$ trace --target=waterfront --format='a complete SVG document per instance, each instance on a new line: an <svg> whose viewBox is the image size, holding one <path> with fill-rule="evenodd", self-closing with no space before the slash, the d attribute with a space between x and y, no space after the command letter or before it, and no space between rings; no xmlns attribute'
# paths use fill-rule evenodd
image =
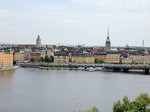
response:
<svg viewBox="0 0 150 112"><path fill-rule="evenodd" d="M93 72L69 70L44 70L33 68L20 68L14 71L6 71L0 72L0 112L71 112L76 110L76 106L77 94L79 95L79 107L82 111L90 108L94 106L98 107L101 112L112 112L112 107L114 102L119 99L127 95L130 99L134 99L137 96L142 92L150 93L150 88L149 84L150 80L150 76L136 74L124 73L109 72L97 71Z"/></svg>

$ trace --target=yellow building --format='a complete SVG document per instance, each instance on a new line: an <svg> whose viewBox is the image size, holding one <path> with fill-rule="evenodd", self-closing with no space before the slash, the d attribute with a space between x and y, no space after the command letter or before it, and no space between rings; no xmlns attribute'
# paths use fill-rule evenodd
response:
<svg viewBox="0 0 150 112"><path fill-rule="evenodd" d="M150 64L150 55L145 55L144 58L144 64Z"/></svg>
<svg viewBox="0 0 150 112"><path fill-rule="evenodd" d="M144 56L142 55L131 55L130 58L131 58L133 63L142 64L144 63Z"/></svg>
<svg viewBox="0 0 150 112"><path fill-rule="evenodd" d="M69 56L54 56L54 63L69 63Z"/></svg>
<svg viewBox="0 0 150 112"><path fill-rule="evenodd" d="M102 60L105 62L106 62L107 56L107 54L105 53L96 53L94 56L95 59Z"/></svg>
<svg viewBox="0 0 150 112"><path fill-rule="evenodd" d="M108 54L107 52L106 62L109 63L120 63L120 59L121 57L120 53L116 52L109 52Z"/></svg>
<svg viewBox="0 0 150 112"><path fill-rule="evenodd" d="M79 56L72 56L71 58L71 62L76 63L95 63L95 59L94 56L90 56L86 55L88 56L85 55L81 56L83 55Z"/></svg>
<svg viewBox="0 0 150 112"><path fill-rule="evenodd" d="M24 62L24 59L25 57L23 53L15 53L14 56L14 61L19 62Z"/></svg>
<svg viewBox="0 0 150 112"><path fill-rule="evenodd" d="M132 63L132 59L130 58L122 58L121 61L121 63L126 64L131 64Z"/></svg>
<svg viewBox="0 0 150 112"><path fill-rule="evenodd" d="M4 68L8 69L6 68L12 68L13 66L13 54L7 53L5 53L1 52L0 55L0 69L6 69Z"/></svg>

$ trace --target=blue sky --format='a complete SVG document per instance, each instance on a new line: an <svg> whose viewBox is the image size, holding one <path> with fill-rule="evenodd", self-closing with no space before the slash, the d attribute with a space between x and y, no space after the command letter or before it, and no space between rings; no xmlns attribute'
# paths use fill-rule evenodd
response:
<svg viewBox="0 0 150 112"><path fill-rule="evenodd" d="M107 29L109 26L110 32L110 38L113 46L125 46L127 43L130 46L142 46L142 40L145 40L145 46L150 46L150 0L0 0L0 25L1 43L34 44L37 34L41 35L42 43L45 44L53 44L60 45L58 44L75 45L79 44L104 46L107 35Z"/></svg>

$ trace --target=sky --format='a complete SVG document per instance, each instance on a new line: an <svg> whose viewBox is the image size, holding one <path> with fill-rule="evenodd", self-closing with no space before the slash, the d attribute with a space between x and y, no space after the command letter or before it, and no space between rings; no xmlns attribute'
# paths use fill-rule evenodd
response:
<svg viewBox="0 0 150 112"><path fill-rule="evenodd" d="M124 46L128 44L130 46L142 46L142 42L144 39L145 46L150 47L150 0L0 0L0 43L23 44L35 44L35 40L39 34L42 40L42 44L59 45L76 45L81 44L79 45L94 46L104 46L107 36L107 31L109 26L111 45L114 46Z"/></svg>

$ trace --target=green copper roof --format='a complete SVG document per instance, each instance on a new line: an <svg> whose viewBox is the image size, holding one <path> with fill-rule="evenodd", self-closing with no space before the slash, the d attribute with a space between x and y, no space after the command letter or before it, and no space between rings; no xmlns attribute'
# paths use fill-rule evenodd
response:
<svg viewBox="0 0 150 112"><path fill-rule="evenodd" d="M109 36L108 38L107 36L106 43L110 43L110 41Z"/></svg>
<svg viewBox="0 0 150 112"><path fill-rule="evenodd" d="M107 39L106 38L106 43L110 43L109 34L109 29L108 27Z"/></svg>
<svg viewBox="0 0 150 112"><path fill-rule="evenodd" d="M37 36L37 41L41 40L40 35Z"/></svg>

